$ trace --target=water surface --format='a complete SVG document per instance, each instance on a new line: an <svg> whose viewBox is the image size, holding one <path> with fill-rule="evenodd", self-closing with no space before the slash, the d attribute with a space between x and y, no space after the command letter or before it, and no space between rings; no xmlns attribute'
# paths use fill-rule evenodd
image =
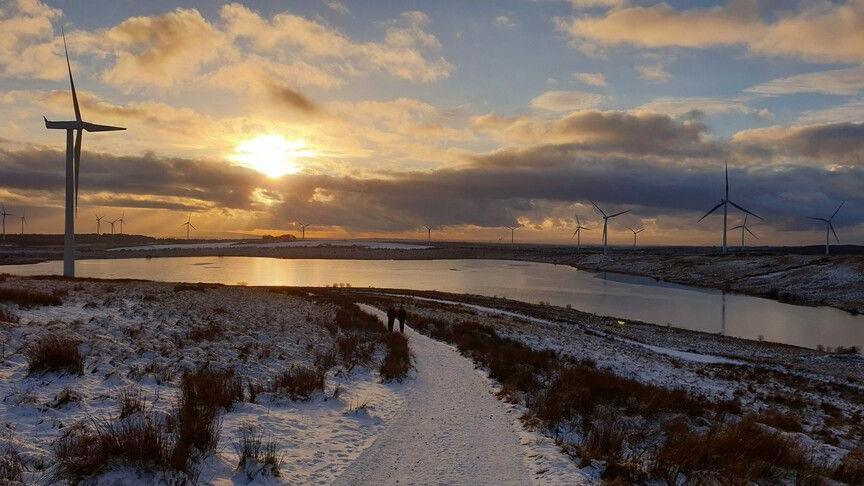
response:
<svg viewBox="0 0 864 486"><path fill-rule="evenodd" d="M85 260L77 262L77 275L84 277L111 278L139 278L148 280L284 286L325 286L337 283L360 287L400 288L477 294L504 297L535 303L543 301L594 313L734 336L792 344L806 347L864 345L864 316L855 316L835 308L798 306L766 299L659 282L649 278L586 272L567 266L540 263L493 260L363 260L281 259L261 257L174 257L170 258ZM0 271L22 275L61 274L63 262L53 261L35 264L0 267Z"/></svg>

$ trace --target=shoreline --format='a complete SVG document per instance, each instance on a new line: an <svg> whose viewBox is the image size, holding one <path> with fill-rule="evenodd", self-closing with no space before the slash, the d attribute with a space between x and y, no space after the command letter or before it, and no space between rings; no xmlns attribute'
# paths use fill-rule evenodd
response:
<svg viewBox="0 0 864 486"><path fill-rule="evenodd" d="M616 250L605 256L591 248L576 254L571 247L508 246L477 244L434 244L430 249L386 249L355 246L321 246L274 248L241 248L235 247L180 249L116 249L112 250L85 248L79 251L78 260L106 259L196 257L257 257L291 259L400 260L439 260L462 259L524 261L568 266L587 272L605 272L650 278L656 281L765 298L792 305L833 307L855 315L864 313L864 256L846 255L827 257L823 255L735 254L724 257L696 251L683 255L673 254L671 249ZM61 259L60 249L46 249L16 251L0 250L0 274L6 265L32 264Z"/></svg>

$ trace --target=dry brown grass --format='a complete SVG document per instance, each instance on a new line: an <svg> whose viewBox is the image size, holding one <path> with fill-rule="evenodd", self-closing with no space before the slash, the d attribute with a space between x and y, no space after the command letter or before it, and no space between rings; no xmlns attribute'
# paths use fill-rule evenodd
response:
<svg viewBox="0 0 864 486"><path fill-rule="evenodd" d="M274 377L266 390L277 395L285 396L291 400L299 400L303 401L311 399L314 393L319 392L323 392L325 381L325 372L321 369L316 369L300 366L279 374Z"/></svg>
<svg viewBox="0 0 864 486"><path fill-rule="evenodd" d="M754 416L753 419L758 422L767 425L776 429L791 432L802 432L803 428L801 420L798 416L783 413L774 409L767 409Z"/></svg>
<svg viewBox="0 0 864 486"><path fill-rule="evenodd" d="M222 339L225 335L224 331L218 323L214 321L210 321L207 325L194 328L188 331L186 336L188 340L197 341L214 341Z"/></svg>
<svg viewBox="0 0 864 486"><path fill-rule="evenodd" d="M864 446L860 446L851 450L844 458L838 466L834 474L834 478L849 484L864 484Z"/></svg>
<svg viewBox="0 0 864 486"><path fill-rule="evenodd" d="M752 419L746 418L737 424L715 426L704 433L691 432L683 423L668 429L666 441L657 454L657 469L670 484L676 484L680 475L685 475L690 483L737 484L746 484L759 480L777 481L784 471L797 471L810 473L813 469L803 448L799 443L780 434L767 431Z"/></svg>
<svg viewBox="0 0 864 486"><path fill-rule="evenodd" d="M242 425L239 430L239 439L235 446L235 450L239 457L237 471L243 471L248 481L252 481L260 475L280 477L280 461L276 444L274 441L264 439L263 433L259 427L252 425Z"/></svg>
<svg viewBox="0 0 864 486"><path fill-rule="evenodd" d="M121 420L138 413L144 413L146 409L146 403L143 397L142 397L140 389L132 387L128 387L121 390L118 396L119 417Z"/></svg>
<svg viewBox="0 0 864 486"><path fill-rule="evenodd" d="M0 287L0 301L14 303L23 308L30 308L40 306L51 306L62 305L63 301L62 299L63 293L61 292L48 293L30 289L6 287Z"/></svg>
<svg viewBox="0 0 864 486"><path fill-rule="evenodd" d="M24 352L29 360L29 373L60 371L64 371L77 374L83 374L84 359L78 348L79 342L71 338L58 335L46 335L27 346Z"/></svg>
<svg viewBox="0 0 864 486"><path fill-rule="evenodd" d="M386 353L378 371L384 382L391 381L401 381L407 374L411 367L411 357L407 339L403 334L391 333L386 333L381 336L381 340L384 344L386 348Z"/></svg>
<svg viewBox="0 0 864 486"><path fill-rule="evenodd" d="M17 450L11 444L5 446L0 457L0 484L7 484L11 485L18 484L24 484L24 473L25 469L23 461Z"/></svg>
<svg viewBox="0 0 864 486"><path fill-rule="evenodd" d="M168 471L175 470L187 473L186 468L176 469L172 460L175 449L172 436L163 422L151 416L136 419L113 422L95 420L90 423L83 423L72 427L54 444L58 467L57 476L73 483L78 483L114 467L133 467L148 471Z"/></svg>

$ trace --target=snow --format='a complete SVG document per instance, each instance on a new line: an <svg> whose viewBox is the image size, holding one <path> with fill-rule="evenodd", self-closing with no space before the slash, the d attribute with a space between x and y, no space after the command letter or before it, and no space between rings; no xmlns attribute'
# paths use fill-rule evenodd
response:
<svg viewBox="0 0 864 486"><path fill-rule="evenodd" d="M128 250L132 251L149 250L178 250L255 248L261 249L278 248L323 247L355 247L373 249L400 250L419 250L432 248L430 246L381 241L356 240L302 240L298 241L284 241L268 243L243 241L229 242L206 242L135 246L109 249L115 251Z"/></svg>
<svg viewBox="0 0 864 486"><path fill-rule="evenodd" d="M573 463L550 446L550 441L523 429L518 420L520 414L517 408L496 398L493 394L497 391L487 377L453 347L418 333L406 326L406 333L415 359L416 377L404 389L405 405L371 447L364 451L336 482L341 485L366 484L512 484L582 484L586 480ZM384 322L387 316L377 308L361 304L361 308Z"/></svg>

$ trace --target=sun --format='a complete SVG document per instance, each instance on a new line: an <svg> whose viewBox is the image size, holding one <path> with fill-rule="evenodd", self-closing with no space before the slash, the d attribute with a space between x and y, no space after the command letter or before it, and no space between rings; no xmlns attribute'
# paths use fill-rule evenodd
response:
<svg viewBox="0 0 864 486"><path fill-rule="evenodd" d="M298 164L298 159L312 156L313 152L307 147L305 142L301 140L289 140L280 135L261 135L239 142L235 147L234 151L228 158L237 164L258 171L272 178L276 178L289 174L299 173L302 169Z"/></svg>

